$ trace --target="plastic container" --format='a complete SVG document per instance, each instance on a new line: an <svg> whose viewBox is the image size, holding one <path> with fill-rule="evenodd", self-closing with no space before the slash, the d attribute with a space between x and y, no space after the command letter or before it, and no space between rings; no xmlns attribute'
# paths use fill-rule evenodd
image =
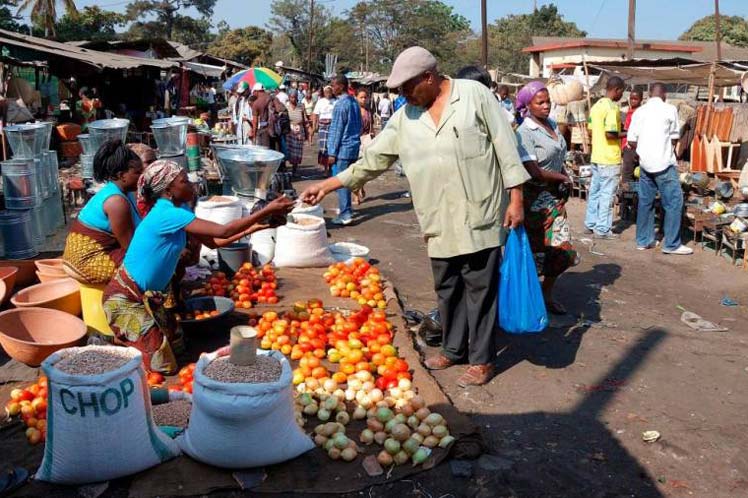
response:
<svg viewBox="0 0 748 498"><path fill-rule="evenodd" d="M82 314L83 320L89 329L89 333L94 333L106 336L114 336L103 308L103 295L106 284L97 285L85 284L79 282L82 308Z"/></svg>
<svg viewBox="0 0 748 498"><path fill-rule="evenodd" d="M330 245L329 247L335 260L341 262L348 262L356 258L362 258L368 261L370 256L370 249L364 246L352 243L344 242L339 242Z"/></svg>
<svg viewBox="0 0 748 498"><path fill-rule="evenodd" d="M184 155L186 149L187 129L189 122L189 118L181 117L173 117L169 118L159 119L153 121L151 127L157 146L160 155L165 156L175 156Z"/></svg>
<svg viewBox="0 0 748 498"><path fill-rule="evenodd" d="M24 211L19 210L15 211L0 211L0 230L4 244L4 254L7 259L28 259L36 256L39 252L34 245L31 223L31 214L29 210Z"/></svg>
<svg viewBox="0 0 748 498"><path fill-rule="evenodd" d="M219 269L223 272L232 275L236 273L241 268L244 263L251 262L251 248L250 244L244 243L233 243L228 246L218 249Z"/></svg>
<svg viewBox="0 0 748 498"><path fill-rule="evenodd" d="M49 149L48 142L45 149L44 133L46 132L47 126L41 123L31 123L8 126L4 130L14 158L19 159L29 159L39 155L45 150Z"/></svg>
<svg viewBox="0 0 748 498"><path fill-rule="evenodd" d="M110 140L120 140L124 143L126 143L128 127L130 123L128 119L115 118L95 121L89 124L88 128L91 145L95 152L106 142Z"/></svg>
<svg viewBox="0 0 748 498"><path fill-rule="evenodd" d="M37 172L34 168L34 163L33 159L12 159L1 163L3 182L3 189L5 200L5 207L8 209L29 209L38 205L41 200L38 190Z"/></svg>

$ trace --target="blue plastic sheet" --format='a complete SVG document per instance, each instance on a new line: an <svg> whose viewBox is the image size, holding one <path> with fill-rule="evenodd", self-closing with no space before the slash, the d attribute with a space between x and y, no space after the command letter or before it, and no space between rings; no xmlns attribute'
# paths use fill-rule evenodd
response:
<svg viewBox="0 0 748 498"><path fill-rule="evenodd" d="M515 334L536 333L543 331L548 326L548 319L544 301L533 256L526 233L523 226L510 231L505 247L503 260L500 270L499 297L498 296L499 325L504 331Z"/></svg>

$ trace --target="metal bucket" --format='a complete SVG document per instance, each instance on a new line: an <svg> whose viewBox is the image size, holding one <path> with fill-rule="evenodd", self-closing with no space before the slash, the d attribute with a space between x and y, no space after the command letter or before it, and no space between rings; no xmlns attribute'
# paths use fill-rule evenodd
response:
<svg viewBox="0 0 748 498"><path fill-rule="evenodd" d="M175 162L183 169L188 169L188 163L186 155L178 155L172 156L159 154L158 159L161 160L167 160Z"/></svg>
<svg viewBox="0 0 748 498"><path fill-rule="evenodd" d="M83 154L92 155L96 154L96 149L94 149L92 144L91 139L89 134L80 134L77 138L80 144L83 151Z"/></svg>
<svg viewBox="0 0 748 498"><path fill-rule="evenodd" d="M185 154L186 146L187 130L190 118L180 117L167 118L154 120L151 126L154 138L156 142L159 154L163 156L177 156Z"/></svg>
<svg viewBox="0 0 748 498"><path fill-rule="evenodd" d="M40 124L44 126L44 131L39 131L42 149L44 151L49 150L50 146L52 131L55 123L47 121L37 121L33 124Z"/></svg>
<svg viewBox="0 0 748 498"><path fill-rule="evenodd" d="M41 201L38 189L39 185L33 159L14 159L1 162L2 168L3 188L6 209L29 209L35 207Z"/></svg>
<svg viewBox="0 0 748 498"><path fill-rule="evenodd" d="M31 218L30 211L0 211L0 230L4 246L4 254L7 259L27 259L37 256L38 252L34 245L31 226Z"/></svg>
<svg viewBox="0 0 748 498"><path fill-rule="evenodd" d="M45 215L44 216L43 204L40 205L30 210L32 241L37 251L41 251L44 245L46 236Z"/></svg>
<svg viewBox="0 0 748 498"><path fill-rule="evenodd" d="M125 144L127 137L127 133L130 123L128 119L114 118L94 121L88 125L89 139L94 153L105 143L110 140L120 140Z"/></svg>
<svg viewBox="0 0 748 498"><path fill-rule="evenodd" d="M37 158L34 159L34 166L37 176L38 192L42 200L48 198L50 194L50 178L47 161L43 153Z"/></svg>
<svg viewBox="0 0 748 498"><path fill-rule="evenodd" d="M21 159L32 158L41 154L44 150L48 150L49 146L44 147L44 133L46 132L47 126L41 123L30 123L10 126L5 128L5 133L14 158Z"/></svg>
<svg viewBox="0 0 748 498"><path fill-rule="evenodd" d="M83 178L94 178L94 170L93 165L94 155L88 155L84 154L80 156L81 176Z"/></svg>
<svg viewBox="0 0 748 498"><path fill-rule="evenodd" d="M59 164L57 154L57 152L51 150L43 153L43 160L46 164L45 172L46 172L48 178L49 190L50 196L58 192L59 192Z"/></svg>

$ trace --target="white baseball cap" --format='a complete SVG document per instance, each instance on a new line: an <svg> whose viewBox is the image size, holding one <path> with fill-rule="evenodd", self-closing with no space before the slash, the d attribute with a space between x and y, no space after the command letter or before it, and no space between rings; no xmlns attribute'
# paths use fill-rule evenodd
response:
<svg viewBox="0 0 748 498"><path fill-rule="evenodd" d="M258 82L257 84L256 82L252 88L252 90L253 92L258 91L264 91L265 89L263 84Z"/></svg>

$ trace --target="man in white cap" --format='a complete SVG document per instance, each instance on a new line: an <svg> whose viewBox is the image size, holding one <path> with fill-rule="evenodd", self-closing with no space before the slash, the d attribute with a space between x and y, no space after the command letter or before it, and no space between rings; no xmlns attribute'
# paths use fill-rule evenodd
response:
<svg viewBox="0 0 748 498"><path fill-rule="evenodd" d="M462 386L486 384L492 378L495 347L500 251L508 229L520 226L523 221L522 183L529 179L518 154L515 135L489 89L475 81L449 79L438 72L436 59L423 47L411 47L402 52L395 61L387 86L394 89L400 88L408 103L393 114L388 124L364 152L363 158L338 175L311 186L300 197L307 203L318 203L329 193L343 187L354 190L383 173L399 158L410 184L414 208L423 233L431 263L443 330L442 352L426 360L425 365L432 370L444 369L461 362L468 362L469 366L457 382Z"/></svg>
<svg viewBox="0 0 748 498"><path fill-rule="evenodd" d="M281 84L279 87L279 90L276 96L276 97L284 106L288 104L289 96L287 92L287 88L285 84Z"/></svg>

